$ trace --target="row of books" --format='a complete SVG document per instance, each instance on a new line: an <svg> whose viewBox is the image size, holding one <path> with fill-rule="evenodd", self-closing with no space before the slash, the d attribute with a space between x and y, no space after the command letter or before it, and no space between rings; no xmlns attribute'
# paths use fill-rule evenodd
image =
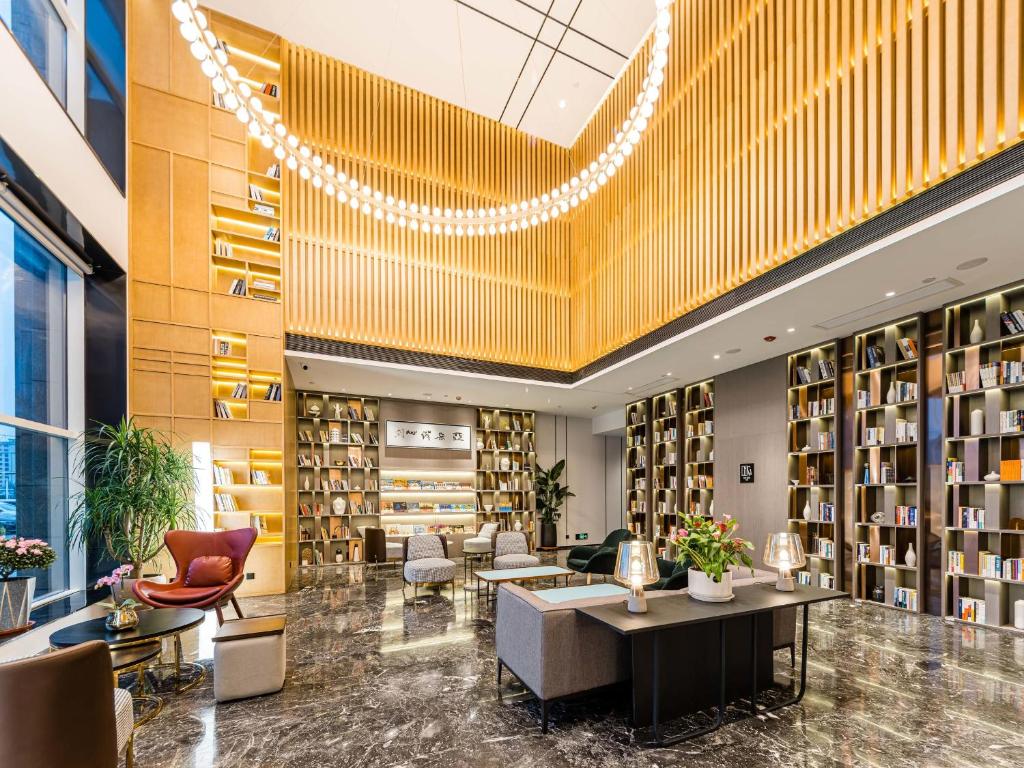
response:
<svg viewBox="0 0 1024 768"><path fill-rule="evenodd" d="M832 450L836 448L835 439L835 434L831 430L826 432L819 432L817 435L817 450Z"/></svg>
<svg viewBox="0 0 1024 768"><path fill-rule="evenodd" d="M1024 581L1024 558L1009 558L1003 560L1001 570L1002 578L1018 581Z"/></svg>
<svg viewBox="0 0 1024 768"><path fill-rule="evenodd" d="M959 506L957 514L956 527L967 529L981 529L985 528L985 516L986 512L985 508L981 508L969 506Z"/></svg>
<svg viewBox="0 0 1024 768"><path fill-rule="evenodd" d="M1024 409L1015 409L1000 412L999 423L999 430L1001 434L1021 432L1024 428Z"/></svg>
<svg viewBox="0 0 1024 768"><path fill-rule="evenodd" d="M629 468L634 469L646 469L646 458L645 454L641 453L637 453L634 457L634 464Z"/></svg>
<svg viewBox="0 0 1024 768"><path fill-rule="evenodd" d="M1000 319L1009 335L1024 333L1024 311L1019 309L1002 312L1000 314Z"/></svg>
<svg viewBox="0 0 1024 768"><path fill-rule="evenodd" d="M999 578L1020 581L1024 581L1024 558L1009 558L1005 559L1000 555L985 550L978 553L978 561L979 571L977 575L990 578ZM947 554L947 572L954 574L967 574L965 552L950 550Z"/></svg>
<svg viewBox="0 0 1024 768"><path fill-rule="evenodd" d="M790 406L789 411L788 418L792 420L806 418L815 418L834 415L835 411L835 397L829 397L807 402L806 410L798 403Z"/></svg>
<svg viewBox="0 0 1024 768"><path fill-rule="evenodd" d="M915 442L919 440L918 423L902 419L898 419L895 426L896 428L895 443L904 443Z"/></svg>
<svg viewBox="0 0 1024 768"><path fill-rule="evenodd" d="M662 465L671 466L675 465L677 461L677 452L672 451L665 454L661 463Z"/></svg>
<svg viewBox="0 0 1024 768"><path fill-rule="evenodd" d="M818 573L818 586L825 589L835 589L835 577L828 573ZM806 570L801 570L796 573L797 583L804 585L812 585L812 576L810 572Z"/></svg>
<svg viewBox="0 0 1024 768"><path fill-rule="evenodd" d="M298 467L322 467L322 457L318 454L312 454L312 456L300 453L298 456Z"/></svg>
<svg viewBox="0 0 1024 768"><path fill-rule="evenodd" d="M966 597L959 597L956 602L956 617L963 621L978 623L986 623L985 600Z"/></svg>
<svg viewBox="0 0 1024 768"><path fill-rule="evenodd" d="M687 476L686 481L686 487L689 489L713 489L714 480L712 475L702 474Z"/></svg>
<svg viewBox="0 0 1024 768"><path fill-rule="evenodd" d="M965 482L965 462L955 458L947 458L946 463L945 481L947 484L960 483Z"/></svg>
<svg viewBox="0 0 1024 768"><path fill-rule="evenodd" d="M818 506L819 510L819 521L824 522L835 522L835 504L832 502L819 502Z"/></svg>
<svg viewBox="0 0 1024 768"><path fill-rule="evenodd" d="M219 399L215 399L214 402L215 414L215 418L220 419L232 419L234 418L228 403Z"/></svg>
<svg viewBox="0 0 1024 768"><path fill-rule="evenodd" d="M231 281L229 289L229 294L237 296L247 296L247 286L244 278L236 278Z"/></svg>
<svg viewBox="0 0 1024 768"><path fill-rule="evenodd" d="M686 437L709 436L714 433L714 420L703 420L693 424L686 424Z"/></svg>
<svg viewBox="0 0 1024 768"><path fill-rule="evenodd" d="M862 445L869 446L877 446L885 443L885 429L883 425L879 427L865 427L863 430Z"/></svg>
<svg viewBox="0 0 1024 768"><path fill-rule="evenodd" d="M232 399L246 399L248 396L248 388L246 383L239 382L234 385L231 396Z"/></svg>
<svg viewBox="0 0 1024 768"><path fill-rule="evenodd" d="M267 176L273 178L281 178L281 167L280 163L275 162L270 165L266 173Z"/></svg>
<svg viewBox="0 0 1024 768"><path fill-rule="evenodd" d="M381 490L434 490L457 491L470 491L474 490L473 486L459 480L431 480L399 478L384 478L382 481Z"/></svg>
<svg viewBox="0 0 1024 768"><path fill-rule="evenodd" d="M214 254L218 256L229 257L233 257L233 247L231 243L218 239L214 241Z"/></svg>
<svg viewBox="0 0 1024 768"><path fill-rule="evenodd" d="M895 396L894 403L902 403L914 401L918 398L918 384L912 381L894 380L892 383L892 388ZM873 398L870 390L858 389L856 395L857 408L860 409L882 405L882 402L876 402Z"/></svg>
<svg viewBox="0 0 1024 768"><path fill-rule="evenodd" d="M632 425L638 425L642 423L646 423L646 413L638 410L631 410L629 413L629 423Z"/></svg>
<svg viewBox="0 0 1024 768"><path fill-rule="evenodd" d="M419 513L430 514L468 514L477 512L477 505L470 503L435 503L413 501L409 502L381 502L381 514L414 514Z"/></svg>
<svg viewBox="0 0 1024 768"><path fill-rule="evenodd" d="M254 201L260 202L264 202L265 200L263 193L263 189L258 185L250 182L248 185L249 194L249 198Z"/></svg>
<svg viewBox="0 0 1024 768"><path fill-rule="evenodd" d="M869 462L864 463L864 469L862 477L862 483L874 485L883 484L891 484L896 482L896 473L894 468L891 463L883 461L877 467Z"/></svg>
<svg viewBox="0 0 1024 768"><path fill-rule="evenodd" d="M833 361L824 359L818 361L818 370L819 380L826 380L834 378L835 372ZM811 370L804 366L796 366L797 384L807 384L812 383L812 379Z"/></svg>
<svg viewBox="0 0 1024 768"><path fill-rule="evenodd" d="M264 470L251 469L250 472L250 480L253 485L267 486L272 485L270 474Z"/></svg>
<svg viewBox="0 0 1024 768"><path fill-rule="evenodd" d="M687 461L689 463L705 463L714 461L714 449L706 449L703 447L699 447L695 450L689 450Z"/></svg>
<svg viewBox="0 0 1024 768"><path fill-rule="evenodd" d="M966 573L966 557L964 552L950 549L947 553L947 572L954 574Z"/></svg>
<svg viewBox="0 0 1024 768"><path fill-rule="evenodd" d="M269 226L266 230L263 236L264 240L272 242L280 242L280 228L275 226Z"/></svg>
<svg viewBox="0 0 1024 768"><path fill-rule="evenodd" d="M312 516L319 516L323 515L323 505L319 503L310 504L304 503L300 503L298 506L298 515L307 517Z"/></svg>
<svg viewBox="0 0 1024 768"><path fill-rule="evenodd" d="M263 400L268 401L279 402L282 398L282 385L279 383L271 383L267 388Z"/></svg>
<svg viewBox="0 0 1024 768"><path fill-rule="evenodd" d="M655 431L653 434L654 442L662 442L676 440L677 438L677 430L674 426L663 431Z"/></svg>
<svg viewBox="0 0 1024 768"><path fill-rule="evenodd" d="M657 490L676 490L678 487L677 478L674 474L669 475L667 484L663 482L657 477L654 480L654 488Z"/></svg>
<svg viewBox="0 0 1024 768"><path fill-rule="evenodd" d="M834 558L834 542L830 539L822 538L816 540L816 554L821 557L830 559Z"/></svg>
<svg viewBox="0 0 1024 768"><path fill-rule="evenodd" d="M364 444L362 435L358 433L345 434L339 429L332 428L330 431L326 430L319 430L316 434L320 437L318 441L314 441L314 432L311 430L298 430L298 435L300 440L305 442L319 442L327 445L331 444L346 445L360 445ZM378 445L378 436L374 433L370 433L368 437L369 445L374 446Z"/></svg>
<svg viewBox="0 0 1024 768"><path fill-rule="evenodd" d="M1002 559L1000 555L992 553L988 551L981 551L978 556L979 560L979 575L994 578L1002 578Z"/></svg>
<svg viewBox="0 0 1024 768"><path fill-rule="evenodd" d="M895 521L896 525L916 526L918 518L918 507L911 505L897 505L895 508Z"/></svg>
<svg viewBox="0 0 1024 768"><path fill-rule="evenodd" d="M218 512L231 512L238 511L237 503L233 495L229 493L215 493L214 496L215 505Z"/></svg>
<svg viewBox="0 0 1024 768"><path fill-rule="evenodd" d="M906 609L912 611L918 611L918 593L916 589L903 587L895 587L893 594L893 607Z"/></svg>
<svg viewBox="0 0 1024 768"><path fill-rule="evenodd" d="M641 477L639 478L635 478L633 484L633 490L637 491L641 491L646 490L646 478Z"/></svg>
<svg viewBox="0 0 1024 768"><path fill-rule="evenodd" d="M665 419L674 418L677 414L677 402L673 399L669 399L664 402L664 405L660 412L656 418Z"/></svg>
<svg viewBox="0 0 1024 768"><path fill-rule="evenodd" d="M214 464L212 470L215 485L230 485L235 483L234 474L230 468L220 465Z"/></svg>
<svg viewBox="0 0 1024 768"><path fill-rule="evenodd" d="M702 393L699 407L705 408L709 408L714 406L714 393L710 391L706 391Z"/></svg>
<svg viewBox="0 0 1024 768"><path fill-rule="evenodd" d="M895 545L883 544L879 546L879 564L892 566L897 565L897 554Z"/></svg>
<svg viewBox="0 0 1024 768"><path fill-rule="evenodd" d="M643 447L646 443L646 436L642 433L639 433L631 435L627 435L626 441L627 447Z"/></svg>

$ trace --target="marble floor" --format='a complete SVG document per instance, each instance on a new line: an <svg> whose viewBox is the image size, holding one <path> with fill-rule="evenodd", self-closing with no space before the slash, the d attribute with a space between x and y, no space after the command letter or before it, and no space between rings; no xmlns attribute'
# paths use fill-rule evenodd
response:
<svg viewBox="0 0 1024 768"><path fill-rule="evenodd" d="M221 705L214 704L210 675L200 687L168 698L164 711L136 733L136 765L148 768L302 766L464 766L514 768L530 766L628 767L703 766L1019 766L1024 749L1024 637L949 625L936 618L838 602L812 608L808 692L802 703L767 719L738 719L711 735L668 749L644 750L611 695L597 694L553 706L551 733L540 734L537 701L509 680L499 700L495 683L493 612L469 594L430 596L416 605L403 601L400 577L363 580L358 570L326 569L303 576L288 595L244 600L248 615L285 612L289 622L287 683L280 694ZM210 666L212 620L186 640L187 653ZM788 672L788 651L775 659L780 677Z"/></svg>

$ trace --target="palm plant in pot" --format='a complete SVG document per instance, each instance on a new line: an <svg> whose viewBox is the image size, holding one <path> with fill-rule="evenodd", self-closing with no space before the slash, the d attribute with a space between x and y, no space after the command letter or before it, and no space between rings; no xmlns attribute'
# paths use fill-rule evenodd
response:
<svg viewBox="0 0 1024 768"><path fill-rule="evenodd" d="M690 596L696 599L712 602L723 602L733 599L731 566L743 565L749 567L753 576L753 562L748 552L754 548L751 542L734 536L739 523L728 514L720 521L700 516L685 516L672 541L676 547L678 563L689 561L688 580L688 591Z"/></svg>
<svg viewBox="0 0 1024 768"><path fill-rule="evenodd" d="M25 571L50 568L56 558L56 553L46 541L0 534L0 636L17 632L31 626L29 617L35 589L36 577L24 575Z"/></svg>
<svg viewBox="0 0 1024 768"><path fill-rule="evenodd" d="M100 543L111 558L124 565L131 565L133 574L143 575L143 565L158 555L164 547L164 535L168 530L194 528L196 519L194 505L195 475L190 454L175 448L158 432L135 424L133 420L122 419L118 425L102 424L85 434L75 461L87 485L76 497L69 521L69 536L73 544ZM122 579L116 601L131 595L131 579Z"/></svg>
<svg viewBox="0 0 1024 768"><path fill-rule="evenodd" d="M549 469L545 470L538 466L535 479L536 504L541 526L541 547L557 547L557 523L561 516L561 509L567 498L576 496L568 487L561 485L558 481L564 471L566 463L564 459L559 461Z"/></svg>

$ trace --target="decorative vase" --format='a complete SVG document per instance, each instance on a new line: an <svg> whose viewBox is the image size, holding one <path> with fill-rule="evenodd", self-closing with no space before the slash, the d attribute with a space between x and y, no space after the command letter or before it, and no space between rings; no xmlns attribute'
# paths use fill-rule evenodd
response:
<svg viewBox="0 0 1024 768"><path fill-rule="evenodd" d="M352 551L352 558L354 562L358 562L362 559L361 556L361 550L359 544L354 544Z"/></svg>
<svg viewBox="0 0 1024 768"><path fill-rule="evenodd" d="M310 483L309 476L305 476L303 486L304 491L309 491L310 489Z"/></svg>
<svg viewBox="0 0 1024 768"><path fill-rule="evenodd" d="M695 599L707 602L727 602L734 598L732 587L732 571L725 571L720 582L715 581L701 570L690 567L688 574L688 595Z"/></svg>
<svg viewBox="0 0 1024 768"><path fill-rule="evenodd" d="M980 325L980 321L976 319L971 330L969 339L972 344L977 344L984 340L984 332Z"/></svg>
<svg viewBox="0 0 1024 768"><path fill-rule="evenodd" d="M808 521L811 519L811 508L809 502L810 501L806 501L802 511L803 520Z"/></svg>
<svg viewBox="0 0 1024 768"><path fill-rule="evenodd" d="M885 597L885 593L884 588L880 585L876 585L872 591L872 601L880 603L884 603Z"/></svg>
<svg viewBox="0 0 1024 768"><path fill-rule="evenodd" d="M708 510L708 516L713 517L714 515L714 500L712 499L709 505Z"/></svg>
<svg viewBox="0 0 1024 768"><path fill-rule="evenodd" d="M523 526L522 521L518 520L517 520L514 525L514 530L518 532L523 530Z"/></svg>
<svg viewBox="0 0 1024 768"><path fill-rule="evenodd" d="M875 511L877 512L872 513L870 517L871 522L878 524L884 523L884 513L880 511Z"/></svg>
<svg viewBox="0 0 1024 768"><path fill-rule="evenodd" d="M508 456L503 456L500 460L500 471L508 471L510 467L510 460Z"/></svg>
<svg viewBox="0 0 1024 768"><path fill-rule="evenodd" d="M895 385L893 381L891 381L886 397L886 401L888 404L892 404L896 403L897 397L896 392Z"/></svg>
<svg viewBox="0 0 1024 768"><path fill-rule="evenodd" d="M1014 626L1018 629L1024 629L1024 600L1017 600L1014 604Z"/></svg>
<svg viewBox="0 0 1024 768"><path fill-rule="evenodd" d="M915 567L917 563L917 556L912 542L908 544L908 548L905 557L905 565L909 567Z"/></svg>
<svg viewBox="0 0 1024 768"><path fill-rule="evenodd" d="M984 433L984 410L976 408L971 411L970 416L970 433L972 436L981 435Z"/></svg>
<svg viewBox="0 0 1024 768"><path fill-rule="evenodd" d="M321 411L319 406L314 404L314 405L309 406L308 411L309 415L314 418L318 417Z"/></svg>
<svg viewBox="0 0 1024 768"><path fill-rule="evenodd" d="M541 523L541 547L546 548L553 548L557 546L557 525L554 523Z"/></svg>
<svg viewBox="0 0 1024 768"><path fill-rule="evenodd" d="M130 606L119 606L109 613L106 620L105 625L108 630L115 631L122 631L133 628L138 625L139 621L138 615L134 608Z"/></svg>
<svg viewBox="0 0 1024 768"><path fill-rule="evenodd" d="M124 600L131 599L136 599L133 590L133 585L139 579L129 578L122 578L121 582L111 586L111 594L115 605L121 604Z"/></svg>
<svg viewBox="0 0 1024 768"><path fill-rule="evenodd" d="M347 501L343 498L339 497L332 500L332 509L335 515L344 515L347 505Z"/></svg>
<svg viewBox="0 0 1024 768"><path fill-rule="evenodd" d="M25 627L29 624L31 608L36 582L36 577L13 577L6 580L0 581L0 635L8 633Z"/></svg>
<svg viewBox="0 0 1024 768"><path fill-rule="evenodd" d="M344 562L344 557L343 553L339 551L335 553L335 563L340 564Z"/></svg>

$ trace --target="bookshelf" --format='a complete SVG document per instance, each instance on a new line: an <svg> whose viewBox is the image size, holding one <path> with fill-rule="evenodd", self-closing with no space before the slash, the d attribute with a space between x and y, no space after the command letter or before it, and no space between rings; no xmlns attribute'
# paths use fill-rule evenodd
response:
<svg viewBox="0 0 1024 768"><path fill-rule="evenodd" d="M380 470L380 513L381 525L389 538L399 539L418 533L444 534L455 546L450 552L461 551L461 542L475 534L477 527L477 491L475 487L476 472L472 469L458 470L389 468Z"/></svg>
<svg viewBox="0 0 1024 768"><path fill-rule="evenodd" d="M358 531L359 526L380 526L380 474L379 423L380 403L379 399L339 393L301 391L296 393L296 439L297 561L301 567L359 562L363 559L362 538Z"/></svg>
<svg viewBox="0 0 1024 768"><path fill-rule="evenodd" d="M714 380L706 380L686 387L684 392L685 412L685 509L688 514L697 514L708 517L713 516L714 472Z"/></svg>
<svg viewBox="0 0 1024 768"><path fill-rule="evenodd" d="M476 527L488 522L498 523L500 528L507 530L513 528L518 521L531 537L535 528L534 511L535 507L534 480L536 457L535 412L482 407L477 409L475 436L476 452Z"/></svg>
<svg viewBox="0 0 1024 768"><path fill-rule="evenodd" d="M213 523L215 531L251 527L257 530L258 535L245 570L254 574L256 578L244 580L240 594L267 594L282 591L284 587L284 525L282 452L276 449L212 446L213 499Z"/></svg>
<svg viewBox="0 0 1024 768"><path fill-rule="evenodd" d="M680 481L683 476L682 468L682 458L680 450L681 438L679 427L679 411L682 395L681 390L675 389L652 397L651 403L652 428L651 435L651 457L652 499L654 522L653 532L656 548L660 548L678 521Z"/></svg>
<svg viewBox="0 0 1024 768"><path fill-rule="evenodd" d="M943 615L953 621L1014 630L1014 602L1024 599L1024 484L1021 480L1024 454L1024 371L1024 283L967 299L944 307L943 333L945 484L944 488L943 577Z"/></svg>
<svg viewBox="0 0 1024 768"><path fill-rule="evenodd" d="M807 565L795 574L801 583L839 589L842 585L842 503L840 465L841 423L837 415L841 413L841 388L837 377L839 344L837 340L788 355L787 419L788 529L800 534L807 557Z"/></svg>
<svg viewBox="0 0 1024 768"><path fill-rule="evenodd" d="M925 582L924 575L925 521L920 511L923 499L924 453L919 437L927 435L923 402L923 317L917 315L859 333L854 337L854 422L853 455L854 492L853 595L857 601L875 601L891 608L919 612L924 608ZM907 563L909 547L915 552Z"/></svg>
<svg viewBox="0 0 1024 768"><path fill-rule="evenodd" d="M652 453L651 449L652 427L650 416L652 405L650 400L644 399L628 404L626 410L625 509L625 526L631 533L644 537L648 536L648 520L650 484L650 475L649 468L652 463Z"/></svg>
<svg viewBox="0 0 1024 768"><path fill-rule="evenodd" d="M220 420L238 420L281 423L281 403L283 386L280 372L268 370L277 360L264 358L261 350L249 348L265 344L267 339L260 337L250 346L249 334L216 329L211 331L211 364L212 418ZM268 369L258 367L262 362Z"/></svg>

